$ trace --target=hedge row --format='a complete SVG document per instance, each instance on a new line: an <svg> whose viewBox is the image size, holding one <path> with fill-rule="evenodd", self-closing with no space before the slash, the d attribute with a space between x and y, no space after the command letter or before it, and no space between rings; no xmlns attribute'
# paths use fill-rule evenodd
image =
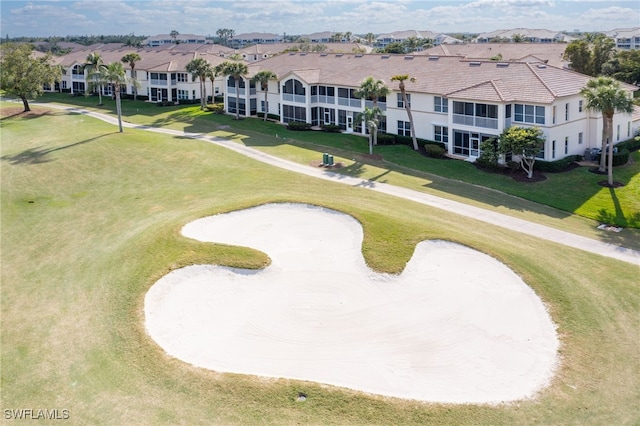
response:
<svg viewBox="0 0 640 426"><path fill-rule="evenodd" d="M618 152L613 154L613 167L624 165L629 161L630 151L626 148L620 148L621 143L615 146L618 147ZM594 160L599 163L601 158L601 154ZM605 164L609 164L607 162L608 158L605 158Z"/></svg>
<svg viewBox="0 0 640 426"><path fill-rule="evenodd" d="M294 122L292 121L287 123L287 127L289 130L300 131L310 130L312 126L310 123L300 122Z"/></svg>
<svg viewBox="0 0 640 426"><path fill-rule="evenodd" d="M616 145L615 145L618 149L619 151L623 149L626 149L631 152L635 151L639 149L640 149L640 136L637 136L633 138L623 142L621 142Z"/></svg>
<svg viewBox="0 0 640 426"><path fill-rule="evenodd" d="M582 157L578 155L573 155L562 159L554 161L550 161L536 160L534 167L535 169L541 172L559 172L563 171L569 167L573 162L580 161Z"/></svg>

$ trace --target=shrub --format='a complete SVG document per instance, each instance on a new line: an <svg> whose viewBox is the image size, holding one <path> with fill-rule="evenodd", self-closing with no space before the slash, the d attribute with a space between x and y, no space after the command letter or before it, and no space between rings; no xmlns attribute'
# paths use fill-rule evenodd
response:
<svg viewBox="0 0 640 426"><path fill-rule="evenodd" d="M620 148L620 144L616 145L618 148L618 152L613 154L613 160L612 162L614 167L625 165L629 161L630 151L626 148ZM594 160L600 163L601 154ZM608 158L605 158L605 166L607 163Z"/></svg>
<svg viewBox="0 0 640 426"><path fill-rule="evenodd" d="M279 122L280 120L280 115L270 114L271 113L267 114L267 118L268 120L277 121ZM259 118L264 118L264 113L262 112L257 112L256 115Z"/></svg>
<svg viewBox="0 0 640 426"><path fill-rule="evenodd" d="M476 161L479 166L487 169L494 170L498 169L499 151L498 140L495 138L490 138L485 140L480 143L480 155Z"/></svg>
<svg viewBox="0 0 640 426"><path fill-rule="evenodd" d="M445 158L445 154L446 152L444 148L438 145L428 143L424 145L424 146L427 156L435 158Z"/></svg>
<svg viewBox="0 0 640 426"><path fill-rule="evenodd" d="M299 122L295 122L291 121L291 122L287 123L287 128L290 130L299 131L310 130L312 126L311 125L310 123Z"/></svg>
<svg viewBox="0 0 640 426"><path fill-rule="evenodd" d="M511 160L512 161L507 161L506 165L510 172L513 172L511 173L518 171L520 168L520 162L515 161Z"/></svg>
<svg viewBox="0 0 640 426"><path fill-rule="evenodd" d="M579 159L579 156L574 156L572 155L559 160L553 161L544 161L540 160L536 161L535 166L538 171L543 172L559 172L563 171L571 165L571 164Z"/></svg>
<svg viewBox="0 0 640 426"><path fill-rule="evenodd" d="M321 127L322 131L332 133L340 133L341 131L341 129L339 125L331 124L322 124Z"/></svg>
<svg viewBox="0 0 640 426"><path fill-rule="evenodd" d="M378 145L392 145L396 143L395 136L391 134L385 133L381 133L380 131L377 136L377 141Z"/></svg>
<svg viewBox="0 0 640 426"><path fill-rule="evenodd" d="M219 104L208 105L206 106L207 110L208 110L216 114L224 114L224 104L221 104L217 103Z"/></svg>
<svg viewBox="0 0 640 426"><path fill-rule="evenodd" d="M631 152L635 151L639 149L640 149L640 136L637 136L633 138L623 142L621 142L614 146L618 147L619 151L623 149L626 149Z"/></svg>

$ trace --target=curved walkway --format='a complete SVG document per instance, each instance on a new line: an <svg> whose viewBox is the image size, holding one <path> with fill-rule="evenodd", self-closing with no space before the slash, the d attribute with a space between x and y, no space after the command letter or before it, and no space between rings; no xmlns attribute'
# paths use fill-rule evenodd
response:
<svg viewBox="0 0 640 426"><path fill-rule="evenodd" d="M635 264L640 266L640 251L611 244L520 219L503 214L428 194L388 184L375 182L331 172L326 170L303 165L271 155L249 147L227 140L200 134L133 124L122 121L123 127L139 129L207 141L265 163L309 176L353 186L366 188L378 192L406 199L468 217L525 234L589 252ZM115 125L119 124L117 118L104 114L82 109L46 103L39 105L87 115Z"/></svg>

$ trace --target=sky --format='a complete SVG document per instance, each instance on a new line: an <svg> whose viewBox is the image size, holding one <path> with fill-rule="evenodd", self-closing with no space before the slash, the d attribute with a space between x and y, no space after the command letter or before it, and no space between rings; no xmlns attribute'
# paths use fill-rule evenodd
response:
<svg viewBox="0 0 640 426"><path fill-rule="evenodd" d="M640 0L452 0L444 1L432 0L242 0L224 1L142 0L132 1L110 0L88 0L68 1L64 0L20 1L2 0L0 4L0 33L2 37L37 37L79 35L151 35L168 34L174 29L181 34L214 35L219 28L233 29L237 35L252 32L299 35L325 31L379 34L405 30L424 30L446 33L472 32L477 33L519 28L592 32L635 27L640 27Z"/></svg>

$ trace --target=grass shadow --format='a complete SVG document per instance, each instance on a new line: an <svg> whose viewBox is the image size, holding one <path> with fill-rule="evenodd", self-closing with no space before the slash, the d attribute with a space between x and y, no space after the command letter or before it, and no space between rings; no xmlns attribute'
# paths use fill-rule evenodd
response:
<svg viewBox="0 0 640 426"><path fill-rule="evenodd" d="M52 161L50 158L47 158L48 155L54 152L71 148L88 143L109 135L110 134L106 134L67 145L55 148L42 148L40 147L28 149L16 154L11 155L7 155L0 157L0 160L8 162L13 165L28 164L40 164Z"/></svg>

